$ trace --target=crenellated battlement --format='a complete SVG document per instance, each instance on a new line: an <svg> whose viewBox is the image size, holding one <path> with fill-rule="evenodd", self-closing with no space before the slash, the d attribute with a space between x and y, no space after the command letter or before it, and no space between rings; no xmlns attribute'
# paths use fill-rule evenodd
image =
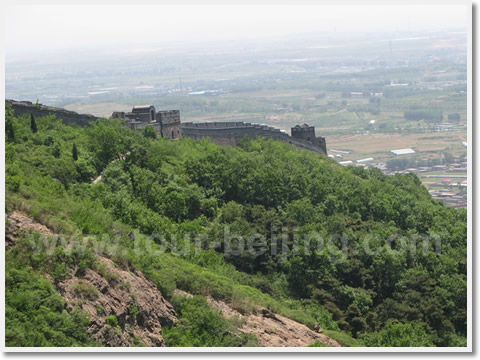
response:
<svg viewBox="0 0 480 360"><path fill-rule="evenodd" d="M179 110L164 110L156 112L153 105L134 106L131 112L127 113L121 112L114 112L111 117L118 118L123 118L128 126L133 129L139 129L149 125L154 126L158 133L162 136L172 139L176 139L183 136L195 139L210 138L211 141L221 145L228 145L235 146L239 141L245 137L255 138L264 137L287 142L294 145L298 148L324 154L327 154L325 138L315 136L315 128L306 124L294 126L291 130L291 136L284 131L265 124L261 124L245 122L214 122L192 123L194 122L181 123Z"/></svg>
<svg viewBox="0 0 480 360"><path fill-rule="evenodd" d="M286 142L294 145L298 148L320 153L327 154L325 138L321 137L315 137L314 132L314 127L310 127L313 131L313 136L306 138L297 135L292 127L292 136L277 128L263 124L239 122L215 122L197 123L187 122L189 123L182 123L183 136L196 139L207 138L218 144L235 146L242 139L246 136L252 138L264 137Z"/></svg>
<svg viewBox="0 0 480 360"><path fill-rule="evenodd" d="M325 137L315 137L315 128L306 124L294 126L291 130L291 135L284 131L268 125L248 122L211 122L195 123L191 122L181 123L180 110L162 110L157 112L153 105L134 106L131 112L113 112L111 117L123 119L128 127L134 130L142 129L146 126L153 126L159 135L173 139L178 139L182 137L187 137L195 139L210 138L211 141L221 145L229 145L234 146L245 137L255 138L264 137L286 142L294 145L298 148L323 154L327 153ZM68 124L86 125L99 118L88 114L80 114L67 110L24 101L6 100L12 107L16 115L33 114L38 117L53 115Z"/></svg>
<svg viewBox="0 0 480 360"><path fill-rule="evenodd" d="M75 124L83 126L87 125L92 122L98 119L98 117L88 114L81 114L61 108L52 107L40 104L34 104L30 101L26 101L6 100L6 103L11 105L15 115L17 116L21 116L25 114L32 114L37 117L48 116L53 115L62 120L63 123L68 124Z"/></svg>

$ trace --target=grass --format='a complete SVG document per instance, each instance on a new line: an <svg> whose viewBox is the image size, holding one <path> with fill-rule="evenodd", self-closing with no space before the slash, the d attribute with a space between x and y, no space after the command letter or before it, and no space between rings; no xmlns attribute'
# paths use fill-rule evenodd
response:
<svg viewBox="0 0 480 360"><path fill-rule="evenodd" d="M72 286L72 288L77 295L89 300L96 300L98 297L98 291L93 287L89 285L82 282L78 282Z"/></svg>
<svg viewBox="0 0 480 360"><path fill-rule="evenodd" d="M151 262L155 264L153 268L148 264L152 263L147 259L143 259L143 270L147 277L154 282L167 297L171 296L175 287L196 295L209 295L216 299L231 303L234 308L243 314L254 313L258 307L263 307L303 324L312 329L317 321L322 328L338 329L336 324L322 307L309 307L296 300L276 299L254 287L242 284L240 273L235 270L221 274L221 270L212 271L170 254L162 254Z"/></svg>
<svg viewBox="0 0 480 360"><path fill-rule="evenodd" d="M366 346L360 341L361 340L355 339L349 335L343 332L332 330L324 330L324 334L337 341L341 346L348 347L362 347Z"/></svg>
<svg viewBox="0 0 480 360"><path fill-rule="evenodd" d="M331 347L330 345L323 343L319 341L317 341L309 345L307 346L309 347Z"/></svg>

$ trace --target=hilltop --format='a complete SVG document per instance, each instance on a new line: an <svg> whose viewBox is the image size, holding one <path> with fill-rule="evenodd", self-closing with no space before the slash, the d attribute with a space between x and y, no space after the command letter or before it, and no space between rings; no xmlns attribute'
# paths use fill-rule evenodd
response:
<svg viewBox="0 0 480 360"><path fill-rule="evenodd" d="M243 139L234 147L221 147L207 140L182 139L174 141L126 128L121 119L98 119L83 127L65 124L51 116L14 116L11 108L6 105L6 220L7 224L6 285L6 346L260 346L271 345L304 346L466 346L466 260L467 218L465 209L452 209L433 199L414 174L386 176L377 170L340 166L324 155L298 150L289 144L269 139ZM306 334L302 343L292 336L289 326ZM101 173L101 180L91 183Z"/></svg>

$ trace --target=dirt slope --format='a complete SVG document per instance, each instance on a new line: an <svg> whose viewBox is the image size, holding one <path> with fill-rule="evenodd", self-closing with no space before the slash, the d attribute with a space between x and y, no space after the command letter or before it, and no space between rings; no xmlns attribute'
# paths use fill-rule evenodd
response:
<svg viewBox="0 0 480 360"><path fill-rule="evenodd" d="M164 299L158 288L138 271L125 271L116 267L114 263L109 259L99 256L95 272L89 268L84 276L78 277L72 273L67 279L54 285L65 300L67 309L81 308L89 314L91 320L89 325L88 332L91 337L101 343L108 346L132 346L136 345L157 346L165 346L162 334L162 327L175 324L177 320L173 306ZM15 211L7 215L6 237L6 248L12 246L16 238L32 230L48 236L55 235L48 228L20 212ZM45 277L53 281L49 275L45 273Z"/></svg>
<svg viewBox="0 0 480 360"><path fill-rule="evenodd" d="M83 278L73 277L57 284L57 288L65 300L69 309L80 307L89 314L91 320L88 331L92 338L109 346L128 346L141 344L149 346L165 346L162 335L162 326L173 326L177 321L173 306L165 300L155 285L145 278L140 271L125 271L117 268L111 260L101 257L99 259L101 271L88 270ZM112 316L115 316L118 326L112 325ZM109 316L111 324L107 324Z"/></svg>
<svg viewBox="0 0 480 360"><path fill-rule="evenodd" d="M256 335L261 346L268 347L302 347L307 346L317 341L319 341L329 346L340 347L339 343L325 335L310 329L306 326L278 314L275 314L264 308L259 307L256 314L243 315L228 304L222 301L214 299L208 295L207 300L211 305L220 310L225 318L237 318L238 328L241 333L251 333ZM191 296L193 295L177 289L174 294L186 296Z"/></svg>
<svg viewBox="0 0 480 360"><path fill-rule="evenodd" d="M31 231L35 231L43 235L48 236L53 236L54 234L50 229L43 225L37 222L23 213L15 210L11 213L6 215L5 239L6 243L6 249L10 248L14 243L15 239L23 234L27 233Z"/></svg>
<svg viewBox="0 0 480 360"><path fill-rule="evenodd" d="M98 265L95 270L89 269L84 276L78 277L71 274L66 280L54 285L65 300L68 309L81 308L89 314L91 320L88 331L92 338L108 346L133 346L137 345L158 346L165 346L162 334L162 327L174 325L177 321L173 306L165 300L156 286L148 280L138 271L126 271L118 268L111 260L104 257L98 257ZM238 328L240 332L256 334L262 347L296 347L307 346L318 341L330 346L341 346L338 342L297 322L263 308L259 308L255 314L243 315L226 303L208 296L207 299L210 304L220 310L225 318L237 318ZM48 236L54 236L53 232L21 212L15 211L7 215L6 237L6 247L10 247L18 236L33 230ZM176 290L176 295L193 296L181 290Z"/></svg>

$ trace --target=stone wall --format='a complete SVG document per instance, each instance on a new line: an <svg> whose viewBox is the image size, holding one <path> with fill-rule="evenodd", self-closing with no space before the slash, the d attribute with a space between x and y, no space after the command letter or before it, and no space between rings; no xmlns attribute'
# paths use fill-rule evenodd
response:
<svg viewBox="0 0 480 360"><path fill-rule="evenodd" d="M180 111L178 110L161 110L156 113L156 120L161 122L163 124L173 124L180 123Z"/></svg>
<svg viewBox="0 0 480 360"><path fill-rule="evenodd" d="M252 138L264 137L287 142L294 145L300 149L307 150L323 154L326 154L326 148L314 143L309 142L298 138L294 138L278 129L266 125L238 122L215 122L211 123L182 123L183 136L195 139L210 138L211 141L220 145L226 145L235 146L242 139L246 136Z"/></svg>
<svg viewBox="0 0 480 360"><path fill-rule="evenodd" d="M214 142L220 145L228 145L235 146L242 139L246 136L252 138L264 137L287 142L294 145L298 148L324 154L327 152L325 139L322 137L316 137L311 141L307 141L301 138L292 137L286 133L276 128L267 125L239 122L184 123L180 123L180 115L178 110L156 112L156 122L144 121L127 121L126 125L134 130L141 129L148 125L154 126L155 130L160 134L171 139L177 139L183 136L195 139L209 138ZM26 114L33 114L37 117L53 115L60 119L66 124L75 124L83 126L87 125L98 118L92 115L86 114L79 114L75 112L59 108L51 107L39 104L37 105L27 101L5 100L11 105L16 116L20 116ZM122 112L115 112L112 117L119 118L126 117L126 114Z"/></svg>
<svg viewBox="0 0 480 360"><path fill-rule="evenodd" d="M162 136L167 137L171 139L178 139L183 136L182 127L180 117L180 110L164 110L156 112L156 121L161 123L162 132Z"/></svg>
<svg viewBox="0 0 480 360"><path fill-rule="evenodd" d="M314 141L314 144L319 147L321 148L325 155L326 153L327 155L326 141L324 137L316 137Z"/></svg>
<svg viewBox="0 0 480 360"><path fill-rule="evenodd" d="M134 121L130 122L127 122L126 124L130 129L135 130L142 130L147 126L152 126L156 130L157 134L160 134L161 132L161 124L160 124L156 122L139 122Z"/></svg>
<svg viewBox="0 0 480 360"><path fill-rule="evenodd" d="M24 101L6 100L6 104L7 103L11 105L16 116L21 116L25 114L32 114L36 117L40 117L44 116L55 115L59 119L61 119L63 123L68 124L75 124L83 126L87 125L91 122L97 120L98 118L92 115L86 114L79 114L75 112L59 108L52 107L39 104L38 105L28 101Z"/></svg>

